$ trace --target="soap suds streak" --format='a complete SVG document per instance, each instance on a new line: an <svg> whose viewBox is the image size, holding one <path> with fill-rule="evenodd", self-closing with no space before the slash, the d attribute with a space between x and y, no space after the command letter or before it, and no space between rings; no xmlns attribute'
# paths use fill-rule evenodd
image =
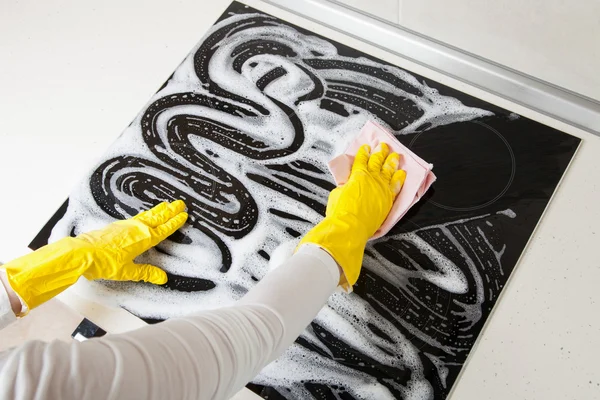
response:
<svg viewBox="0 0 600 400"><path fill-rule="evenodd" d="M302 32L284 22L260 13L233 14L215 25L111 148L94 172L72 193L66 215L54 228L51 240L97 228L117 218L127 218L164 200L184 199L189 209L190 220L180 231L138 260L166 268L170 282L164 287L124 282L81 282L78 287L82 294L115 303L142 317L157 320L232 304L267 274L269 259L279 246L304 234L324 216L328 194L334 186L325 163L344 148L368 119L374 119L399 135L490 115L489 111L466 106L456 99L444 96L407 72L369 58L341 55L334 43ZM403 399L444 397L451 383L447 382L448 368L463 363L476 338L469 330L480 320L482 303L494 300L503 286L499 278L503 248L491 248L495 227L489 214L384 237L368 245L363 273L352 295L336 294L294 345L259 375L253 383L267 386L286 398ZM507 211L492 218L512 218L514 213Z"/></svg>

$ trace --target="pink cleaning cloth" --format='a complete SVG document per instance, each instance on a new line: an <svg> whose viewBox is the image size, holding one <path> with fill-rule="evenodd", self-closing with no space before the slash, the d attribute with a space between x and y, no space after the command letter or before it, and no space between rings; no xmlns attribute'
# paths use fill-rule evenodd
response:
<svg viewBox="0 0 600 400"><path fill-rule="evenodd" d="M389 145L390 150L401 155L399 167L407 172L406 179L400 193L397 197L388 216L382 225L370 239L376 239L386 234L425 193L437 178L432 171L433 165L426 162L402 144L390 133L378 124L372 121L368 121L361 130L359 134L348 147L343 154L331 160L328 165L337 185L346 183L350 175L355 156L361 145L366 144L370 145L372 150L380 143L384 142Z"/></svg>

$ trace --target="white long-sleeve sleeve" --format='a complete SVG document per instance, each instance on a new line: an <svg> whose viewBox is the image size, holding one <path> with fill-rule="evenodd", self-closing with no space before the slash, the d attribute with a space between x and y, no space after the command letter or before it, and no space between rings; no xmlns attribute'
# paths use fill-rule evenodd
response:
<svg viewBox="0 0 600 400"><path fill-rule="evenodd" d="M234 306L167 321L124 334L69 344L57 341L50 343L30 342L0 357L0 399L29 399L50 398L73 399L229 399L257 374L263 367L276 358L291 344L316 315L336 288L340 277L337 263L327 253L314 246L305 246L281 266L268 274L255 287Z"/></svg>
<svg viewBox="0 0 600 400"><path fill-rule="evenodd" d="M7 292L2 281L2 275L6 273L2 270L0 270L0 330L4 328L14 322L17 318L14 313L12 309L9 297Z"/></svg>

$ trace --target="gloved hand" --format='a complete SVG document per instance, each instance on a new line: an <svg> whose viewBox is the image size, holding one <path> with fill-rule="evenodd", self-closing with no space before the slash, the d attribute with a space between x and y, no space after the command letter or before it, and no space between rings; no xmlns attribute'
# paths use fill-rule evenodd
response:
<svg viewBox="0 0 600 400"><path fill-rule="evenodd" d="M371 155L369 145L363 145L356 155L349 180L345 184L334 189L330 194L327 206L325 219L308 232L301 241L298 247L306 243L316 244L329 253L337 262L344 272L339 284L347 291L351 291L359 276L365 247L368 240L384 222L391 209L394 199L400 191L406 178L406 172L398 169L400 157L397 153L389 154L389 147L383 142L380 150Z"/></svg>
<svg viewBox="0 0 600 400"><path fill-rule="evenodd" d="M162 203L147 211L143 212L132 218L115 222L102 229L72 238L65 238L43 247L32 253L1 266L6 270L8 282L30 310L57 295L73 284L82 276L90 280L99 279L126 281L144 281L162 285L167 282L167 274L156 266L145 264L135 264L134 259L172 234L184 224L188 216L185 210L185 203L179 200L172 203Z"/></svg>

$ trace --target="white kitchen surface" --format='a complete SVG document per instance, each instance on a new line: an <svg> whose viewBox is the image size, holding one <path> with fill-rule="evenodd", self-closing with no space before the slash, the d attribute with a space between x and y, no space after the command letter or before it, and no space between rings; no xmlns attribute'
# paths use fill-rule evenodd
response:
<svg viewBox="0 0 600 400"><path fill-rule="evenodd" d="M2 215L0 229L0 260L6 261L26 251L26 245L67 196L70 189L125 127L226 7L228 0L163 2L158 0L104 1L47 0L43 2L0 0L0 208ZM600 241L600 138L545 117L350 38L253 0L247 0L251 5L400 66L580 137L584 140L574 161L496 307L455 388L450 399L600 399L600 321L598 310L600 303L600 256L597 248ZM110 332L116 332L135 327L137 319L90 304L67 292L63 300ZM591 51L581 55L581 64L597 62ZM521 46L527 39L517 37L506 48ZM484 23L472 35L490 35ZM582 87L588 79L598 88L598 80L582 76ZM55 312L54 319L67 318L66 313ZM544 69L527 71L534 75Z"/></svg>
<svg viewBox="0 0 600 400"><path fill-rule="evenodd" d="M401 0L338 0L337 2L363 11L374 16L397 24L399 21Z"/></svg>
<svg viewBox="0 0 600 400"><path fill-rule="evenodd" d="M0 330L0 352L22 344L24 340L39 340L48 342L54 340L60 340L69 342L72 340L70 335L83 319L83 316L57 299L53 299L31 311L28 317L19 320L2 330Z"/></svg>
<svg viewBox="0 0 600 400"><path fill-rule="evenodd" d="M435 0L336 0L345 4L443 42L554 84L600 101L600 22L600 0L567 1L561 0L467 0L457 1Z"/></svg>

